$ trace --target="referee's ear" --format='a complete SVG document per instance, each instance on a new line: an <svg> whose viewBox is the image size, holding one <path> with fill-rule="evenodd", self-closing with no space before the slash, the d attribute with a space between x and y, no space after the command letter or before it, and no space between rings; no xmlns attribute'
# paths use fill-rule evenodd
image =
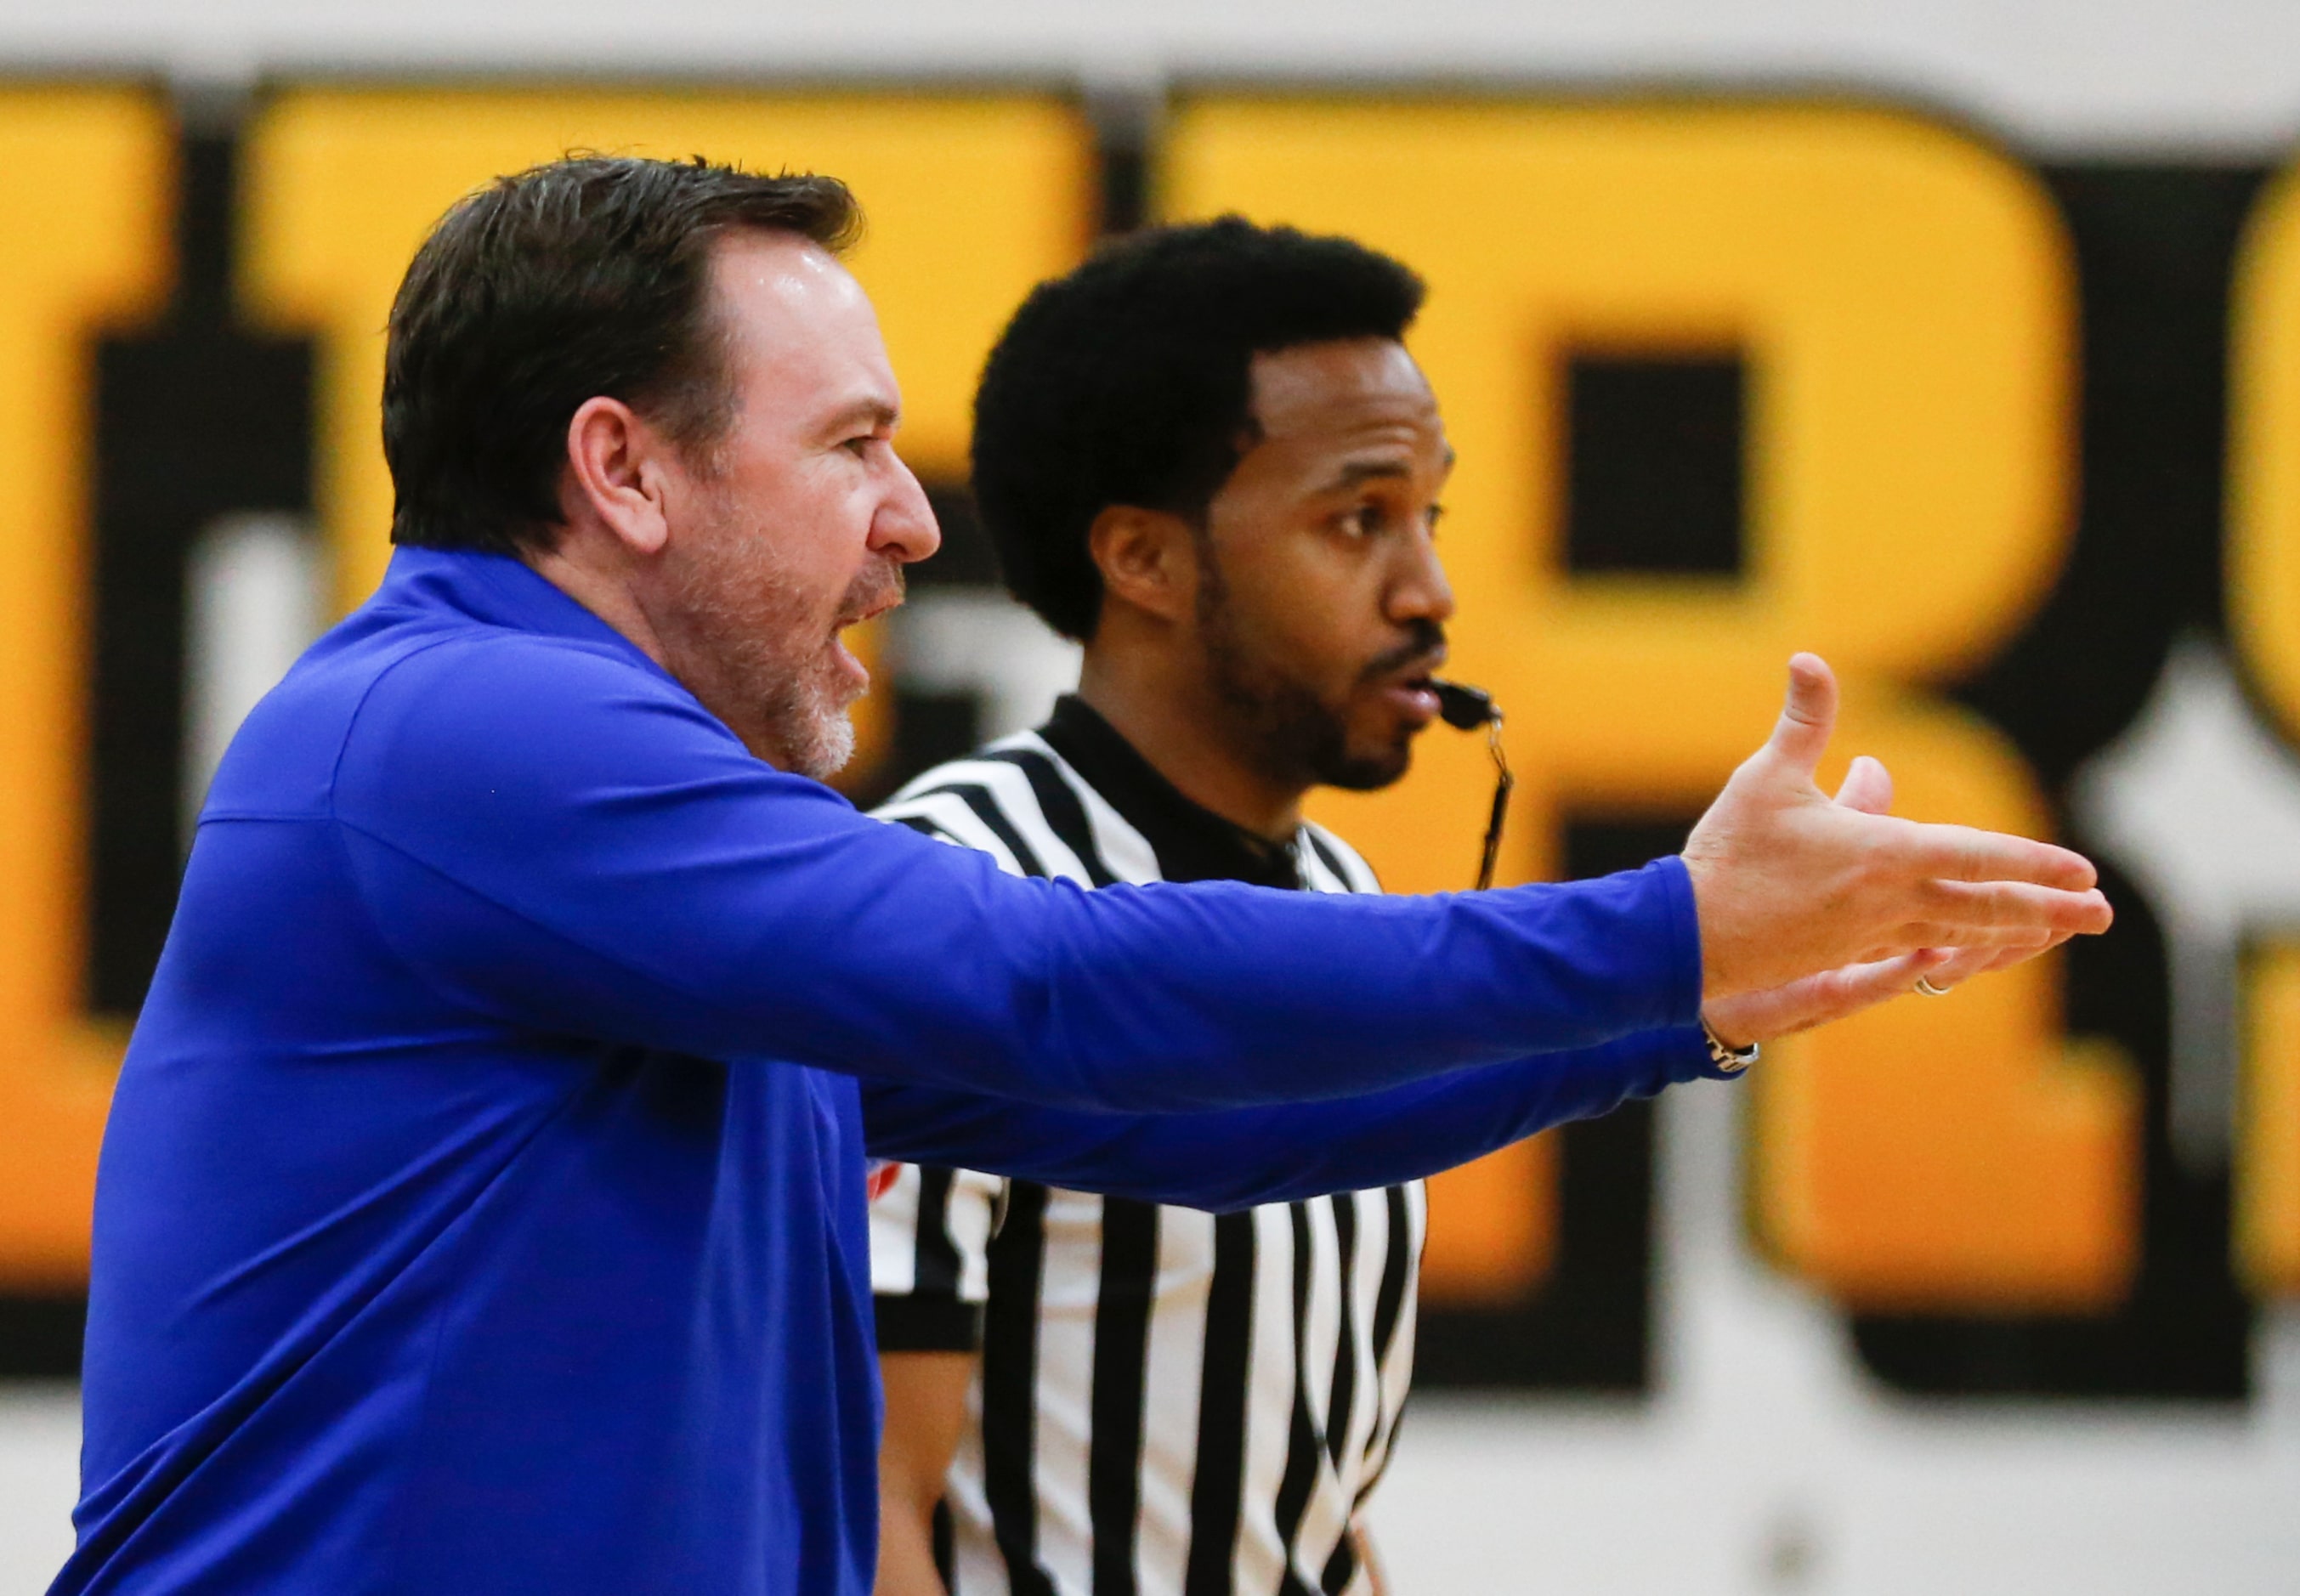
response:
<svg viewBox="0 0 2300 1596"><path fill-rule="evenodd" d="M1111 604L1122 605L1167 624L1180 624L1194 617L1200 574L1196 538L1189 524L1173 513L1129 505L1104 507L1088 528L1088 545L1104 585L1105 619Z"/></svg>

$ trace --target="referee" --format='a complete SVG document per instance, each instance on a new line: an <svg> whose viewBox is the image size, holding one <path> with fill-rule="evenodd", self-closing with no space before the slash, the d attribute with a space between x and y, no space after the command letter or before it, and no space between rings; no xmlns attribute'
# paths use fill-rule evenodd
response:
<svg viewBox="0 0 2300 1596"><path fill-rule="evenodd" d="M922 774L879 811L882 818L992 856L1005 871L1088 885L1219 880L1340 894L1380 890L1358 853L1300 813L1312 787L1380 788L1405 774L1412 738L1429 725L1453 600L1433 540L1452 458L1430 389L1402 344L1424 293L1405 266L1354 243L1228 220L1137 235L1032 295L992 354L977 402L973 475L984 517L1015 595L1085 650L1081 684L1044 726ZM1421 1182L1216 1215L949 1169L905 1168L872 1209L872 1280L888 1413L882 1462L881 1596L1193 1596L1380 1592L1363 1511L1388 1460L1410 1379L1425 1201ZM1666 1084L1658 1075L1571 1110L1594 1114Z"/></svg>

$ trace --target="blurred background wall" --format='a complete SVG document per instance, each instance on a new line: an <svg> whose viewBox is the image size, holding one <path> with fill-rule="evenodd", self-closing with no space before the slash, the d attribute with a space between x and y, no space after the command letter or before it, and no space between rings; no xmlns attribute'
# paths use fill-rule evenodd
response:
<svg viewBox="0 0 2300 1596"><path fill-rule="evenodd" d="M855 795L1041 714L1074 657L1004 600L963 492L966 405L979 357L1020 295L1110 231L1227 209L1362 237L1421 268L1434 294L1415 340L1462 455L1444 545L1462 597L1455 661L1503 699L1521 781L1505 873L1520 879L1618 869L1662 852L1771 718L1787 653L1818 646L1847 678L1843 751L1883 754L1911 813L2058 833L2104 860L2119 926L2062 960L1777 1050L1747 1089L1696 1088L1446 1176L1436 1193L1416 1407L1375 1520L1404 1591L2300 1591L2300 8L2270 3L1529 5L885 4L877 6L86 3L0 19L0 1593L39 1590L68 1543L88 1192L111 1069L164 933L189 816L238 715L381 568L389 499L373 436L383 312L429 220L485 176L580 145L820 168L851 179L872 219L855 267L879 301L910 409L904 448L933 489L949 541L880 636ZM1323 808L1401 889L1466 885L1487 794L1480 747L1429 744L1402 789Z"/></svg>

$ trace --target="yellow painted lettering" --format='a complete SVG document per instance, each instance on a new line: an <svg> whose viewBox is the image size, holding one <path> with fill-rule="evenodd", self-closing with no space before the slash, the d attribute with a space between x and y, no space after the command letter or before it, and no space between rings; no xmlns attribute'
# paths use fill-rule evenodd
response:
<svg viewBox="0 0 2300 1596"><path fill-rule="evenodd" d="M85 713L88 648L93 346L103 331L129 328L155 313L167 289L172 135L162 106L149 96L119 89L0 90L0 214L10 219L8 246L0 250L0 691L8 707L0 716L0 1160L8 1196L0 1205L0 1292L67 1289L85 1278L96 1159L123 1036L81 1013L86 889Z"/></svg>

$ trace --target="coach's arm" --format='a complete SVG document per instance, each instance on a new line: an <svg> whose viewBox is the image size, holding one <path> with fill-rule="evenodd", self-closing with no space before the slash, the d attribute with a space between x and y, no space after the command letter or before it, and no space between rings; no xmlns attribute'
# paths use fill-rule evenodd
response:
<svg viewBox="0 0 2300 1596"><path fill-rule="evenodd" d="M1032 1108L979 1093L866 1080L861 1085L865 1139L874 1155L904 1161L976 1169L1076 1189L1221 1211L1425 1177L1561 1123L1602 1116L1629 1099L1652 1097L1671 1084L1738 1074L1715 1060L1698 1025L1646 1031L1589 1048L1546 1053L1368 1095L1297 1105L1201 1113L1127 1115ZM1928 951L1854 966L1711 1006L1712 1023L1733 1035L1776 1037L1829 1022L1908 992L1920 974L1950 984L2027 957L2021 951ZM1890 793L1874 790L1850 798L1882 802ZM1882 777L1856 775L1852 787Z"/></svg>
<svg viewBox="0 0 2300 1596"><path fill-rule="evenodd" d="M1196 1113L1129 1115L1038 1108L979 1093L866 1079L862 1085L865 1139L874 1157L982 1170L1066 1188L1220 1211L1394 1184L1434 1174L1561 1123L1603 1115L1629 1098L1652 1096L1671 1084L1718 1075L1697 1027L1647 1032L1592 1048L1545 1055L1360 1097L1279 1107Z"/></svg>
<svg viewBox="0 0 2300 1596"><path fill-rule="evenodd" d="M1738 773L1677 859L1602 880L1429 899L1299 894L1220 883L1094 890L1004 876L990 859L865 819L825 788L762 765L685 692L609 647L488 633L412 652L367 691L333 769L327 802L374 931L415 976L498 1024L716 1058L771 1060L1091 1112L1185 1112L1362 1094L1529 1055L1603 1044L1861 958L1943 946L2028 948L2108 922L2086 860L2038 844L1853 811L1812 786L1834 690L1811 661L1772 742Z"/></svg>

